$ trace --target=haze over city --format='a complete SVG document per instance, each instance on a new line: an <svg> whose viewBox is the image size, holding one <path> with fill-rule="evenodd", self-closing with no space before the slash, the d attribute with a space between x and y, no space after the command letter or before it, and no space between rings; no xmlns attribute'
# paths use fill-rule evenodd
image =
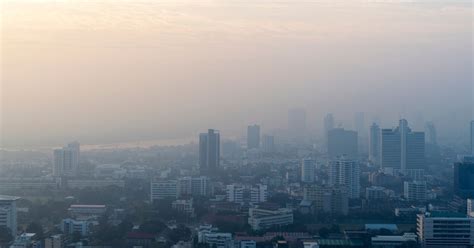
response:
<svg viewBox="0 0 474 248"><path fill-rule="evenodd" d="M96 144L166 139L187 139L209 127L221 130L223 136L237 137L243 134L248 123L259 123L268 130L287 129L287 110L293 108L306 108L308 129L322 135L322 121L325 113L333 113L345 128L351 128L354 112L365 112L367 124L376 119L385 127L394 127L401 116L413 121L418 129L423 129L425 121L436 121L441 141L449 143L467 142L467 124L473 113L472 40L472 3L467 1L266 1L88 1L2 0L2 26L1 33L2 147L13 148L60 145L70 140L80 140L85 144Z"/></svg>
<svg viewBox="0 0 474 248"><path fill-rule="evenodd" d="M0 0L0 248L474 248L474 89L473 70L474 7L472 0L102 0Z"/></svg>

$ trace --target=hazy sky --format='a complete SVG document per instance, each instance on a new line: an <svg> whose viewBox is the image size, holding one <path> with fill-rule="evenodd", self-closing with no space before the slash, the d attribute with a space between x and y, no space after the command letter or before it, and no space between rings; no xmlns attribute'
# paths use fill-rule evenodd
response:
<svg viewBox="0 0 474 248"><path fill-rule="evenodd" d="M1 0L1 106L2 146L56 145L76 138L83 143L100 143L134 140L189 137L208 128L221 129L223 133L234 134L241 132L248 123L259 123L266 129L285 128L287 109L295 107L307 108L310 129L322 129L322 116L331 111L339 120L350 121L355 112L366 111L367 123L377 114L385 125L393 126L400 115L409 117L421 112L425 121L433 120L443 136L454 130L461 136L473 112L473 9L471 1L392 1L236 0L168 0L164 1L76 0Z"/></svg>

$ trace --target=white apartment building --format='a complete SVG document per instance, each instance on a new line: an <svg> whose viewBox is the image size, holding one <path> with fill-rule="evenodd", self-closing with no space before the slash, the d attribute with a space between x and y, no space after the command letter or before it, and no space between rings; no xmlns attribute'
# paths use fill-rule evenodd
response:
<svg viewBox="0 0 474 248"><path fill-rule="evenodd" d="M14 237L16 236L17 232L17 214L16 201L21 198L18 197L1 195L0 196L0 226L2 226L6 227L10 229L13 236Z"/></svg>
<svg viewBox="0 0 474 248"><path fill-rule="evenodd" d="M293 224L294 219L293 218L293 213L291 209L282 208L275 210L271 210L256 208L249 208L249 214L248 223L252 228L254 230L258 230L265 229L269 228L273 226L283 226Z"/></svg>
<svg viewBox="0 0 474 248"><path fill-rule="evenodd" d="M464 214L444 212L427 212L426 214L417 214L417 234L420 242L423 248L451 248L470 247L474 246L474 218L468 217Z"/></svg>

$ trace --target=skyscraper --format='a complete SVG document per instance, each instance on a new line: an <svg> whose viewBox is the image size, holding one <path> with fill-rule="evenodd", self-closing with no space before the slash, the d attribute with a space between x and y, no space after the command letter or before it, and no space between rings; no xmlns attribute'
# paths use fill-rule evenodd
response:
<svg viewBox="0 0 474 248"><path fill-rule="evenodd" d="M454 188L455 194L464 199L469 198L474 198L474 157L465 157L462 161L454 164Z"/></svg>
<svg viewBox="0 0 474 248"><path fill-rule="evenodd" d="M291 138L296 140L294 141L300 142L304 139L306 131L306 112L304 109L300 108L296 108L294 109L290 109L288 112L288 130L290 137Z"/></svg>
<svg viewBox="0 0 474 248"><path fill-rule="evenodd" d="M426 143L429 144L433 145L437 145L437 134L436 129L433 122L427 122L425 126L426 138Z"/></svg>
<svg viewBox="0 0 474 248"><path fill-rule="evenodd" d="M424 172L425 164L425 147L424 132L413 132L408 126L408 122L403 119L399 121L399 127L392 129L382 129L381 136L381 165L385 172L392 174L398 172L412 177L414 180L420 180Z"/></svg>
<svg viewBox="0 0 474 248"><path fill-rule="evenodd" d="M200 137L199 142L199 166L201 174L208 174L218 169L220 164L220 135L217 130L209 129L207 133L201 133L199 137Z"/></svg>
<svg viewBox="0 0 474 248"><path fill-rule="evenodd" d="M74 160L74 151L70 149L66 148L61 148L63 149L55 149L53 152L54 159L53 160L53 172L54 176L72 176L76 174L77 166L77 161Z"/></svg>
<svg viewBox="0 0 474 248"><path fill-rule="evenodd" d="M331 130L335 128L335 122L333 114L329 113L325 116L324 121L324 128L325 136Z"/></svg>
<svg viewBox="0 0 474 248"><path fill-rule="evenodd" d="M344 156L352 159L356 159L358 155L358 137L357 132L353 131L346 130L342 128L336 128L328 131L328 141L327 145L328 153L329 157L333 159L339 156Z"/></svg>
<svg viewBox="0 0 474 248"><path fill-rule="evenodd" d="M16 201L21 198L17 197L16 197L0 195L0 226L2 226L6 227L10 230L13 237L16 237L17 229L17 216Z"/></svg>
<svg viewBox="0 0 474 248"><path fill-rule="evenodd" d="M354 116L354 124L355 130L358 133L359 137L364 137L366 133L365 124L365 116L364 112L357 112Z"/></svg>
<svg viewBox="0 0 474 248"><path fill-rule="evenodd" d="M73 152L72 157L73 155L73 164L78 165L75 167L78 167L80 163L80 143L76 141L69 143L65 148L69 149Z"/></svg>
<svg viewBox="0 0 474 248"><path fill-rule="evenodd" d="M339 158L330 162L329 171L329 179L330 185L334 186L338 185L347 188L349 196L352 199L360 197L360 166L356 161L347 159L343 157L339 157Z"/></svg>
<svg viewBox="0 0 474 248"><path fill-rule="evenodd" d="M377 165L380 165L380 152L381 148L380 141L380 135L381 135L380 131L380 127L375 123L373 123L370 128L369 139L369 160L373 163Z"/></svg>
<svg viewBox="0 0 474 248"><path fill-rule="evenodd" d="M275 150L274 136L267 135L263 135L262 142L262 147L264 152L268 152L268 153L276 151Z"/></svg>
<svg viewBox="0 0 474 248"><path fill-rule="evenodd" d="M80 143L76 141L68 144L60 149L55 149L53 152L53 172L54 176L75 176L78 170L80 159Z"/></svg>
<svg viewBox="0 0 474 248"><path fill-rule="evenodd" d="M315 180L315 161L309 158L305 158L307 159L302 159L301 166L301 181L304 183L313 183Z"/></svg>
<svg viewBox="0 0 474 248"><path fill-rule="evenodd" d="M247 148L250 149L258 149L260 146L260 126L258 125L252 125L247 127Z"/></svg>

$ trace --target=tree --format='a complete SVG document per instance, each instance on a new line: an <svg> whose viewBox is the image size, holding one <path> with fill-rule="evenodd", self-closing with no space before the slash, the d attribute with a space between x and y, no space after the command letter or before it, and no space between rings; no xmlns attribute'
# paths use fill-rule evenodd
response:
<svg viewBox="0 0 474 248"><path fill-rule="evenodd" d="M13 239L13 235L12 237L11 231L10 229L4 226L0 226L0 243L8 243L12 241Z"/></svg>
<svg viewBox="0 0 474 248"><path fill-rule="evenodd" d="M320 229L319 232L318 231L320 237L322 238L326 238L328 237L330 232L329 229L328 229L324 227Z"/></svg>
<svg viewBox="0 0 474 248"><path fill-rule="evenodd" d="M191 234L191 230L187 227L183 225L178 225L177 228L170 230L170 233L169 231L168 236L169 240L173 242L173 244L178 242L179 241L189 241L190 239Z"/></svg>
<svg viewBox="0 0 474 248"><path fill-rule="evenodd" d="M36 222L32 222L27 226L26 231L28 233L35 233L37 238L39 239L43 239L44 238L44 234L43 230L42 225Z"/></svg>
<svg viewBox="0 0 474 248"><path fill-rule="evenodd" d="M167 228L166 224L160 221L153 220L151 221L147 221L141 224L140 227L140 231L143 232L152 234L156 234L161 232Z"/></svg>

